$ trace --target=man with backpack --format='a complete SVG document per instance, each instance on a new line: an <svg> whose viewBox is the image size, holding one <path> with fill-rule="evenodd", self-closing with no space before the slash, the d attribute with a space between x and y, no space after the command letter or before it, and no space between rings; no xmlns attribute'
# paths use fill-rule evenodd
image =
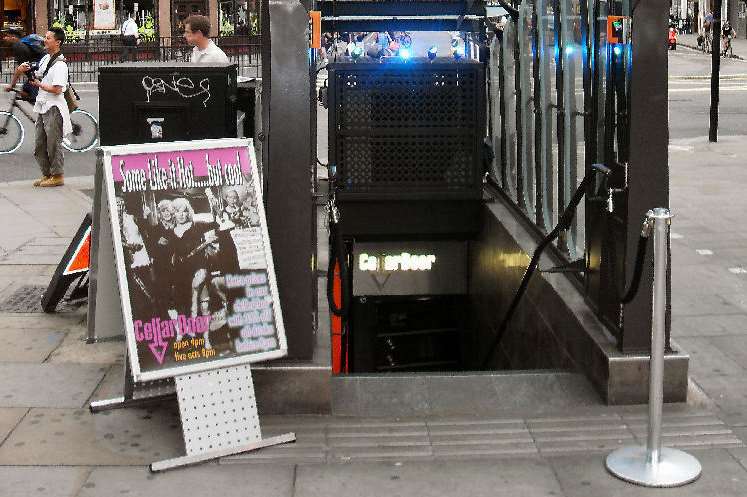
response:
<svg viewBox="0 0 747 497"><path fill-rule="evenodd" d="M11 46L16 65L18 66L24 63L28 63L35 67L41 59L46 53L44 46L44 39L40 35L34 34L25 36L18 30L11 29L3 32L2 36L5 43ZM21 92L21 97L33 103L35 100L38 90L27 81L23 85ZM6 91L12 91L21 75L17 71L12 77L10 84L6 87Z"/></svg>
<svg viewBox="0 0 747 497"><path fill-rule="evenodd" d="M53 27L46 33L44 43L47 53L41 60L37 69L30 78L30 84L39 89L33 111L37 113L35 147L34 155L41 169L42 177L34 182L34 186L53 187L64 185L63 169L64 161L62 142L63 137L73 131L67 102L64 95L68 85L68 69L61 51L61 46L65 39L65 33L61 28ZM19 66L17 72L28 73L33 69L28 62Z"/></svg>

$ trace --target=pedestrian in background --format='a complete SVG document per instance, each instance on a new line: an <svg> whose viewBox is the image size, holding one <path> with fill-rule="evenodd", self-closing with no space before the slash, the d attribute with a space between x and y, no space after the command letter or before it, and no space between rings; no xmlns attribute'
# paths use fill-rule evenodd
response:
<svg viewBox="0 0 747 497"><path fill-rule="evenodd" d="M34 186L49 187L63 186L64 182L64 158L62 144L63 137L72 132L69 110L64 94L68 84L68 68L61 53L61 46L65 40L65 32L60 28L55 27L46 32L44 43L47 53L40 61L38 69L30 81L39 90L33 110L37 113L35 145L34 155L41 169L42 177L34 182ZM25 63L18 67L20 72L27 73L31 70L31 64Z"/></svg>
<svg viewBox="0 0 747 497"><path fill-rule="evenodd" d="M192 53L190 61L194 63L228 63L229 59L223 51L209 38L210 28L210 21L206 16L198 15L193 15L188 17L185 21L184 37L188 44L194 47Z"/></svg>
<svg viewBox="0 0 747 497"><path fill-rule="evenodd" d="M2 37L3 41L11 46L16 66L17 67L24 63L29 63L34 69L46 53L43 37L35 34L24 37L20 31L11 29L2 33ZM20 95L22 99L34 103L38 92L37 88L31 85L30 80L23 83ZM5 90L8 92L12 91L22 74L20 71L15 71L10 81Z"/></svg>
<svg viewBox="0 0 747 497"><path fill-rule="evenodd" d="M136 60L136 52L138 41L138 27L136 22L130 14L123 24L121 28L122 40L122 51L120 57L120 62L123 62L127 59L134 61Z"/></svg>

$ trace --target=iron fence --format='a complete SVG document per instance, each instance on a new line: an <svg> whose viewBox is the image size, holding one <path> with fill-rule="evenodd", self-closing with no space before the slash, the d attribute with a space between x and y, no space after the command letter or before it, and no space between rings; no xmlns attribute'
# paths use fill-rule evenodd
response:
<svg viewBox="0 0 747 497"><path fill-rule="evenodd" d="M86 42L74 42L63 45L63 53L67 62L72 82L97 82L98 70L100 66L120 63L124 61L166 61L189 62L192 49L182 37L163 37L150 41L144 41L136 46L125 46L120 36L109 36L107 37L93 37ZM220 37L213 40L225 52L231 62L237 64L239 75L247 77L261 77L261 43L259 35L244 37ZM0 50L0 82L9 83L15 68L15 62L11 48L3 46Z"/></svg>

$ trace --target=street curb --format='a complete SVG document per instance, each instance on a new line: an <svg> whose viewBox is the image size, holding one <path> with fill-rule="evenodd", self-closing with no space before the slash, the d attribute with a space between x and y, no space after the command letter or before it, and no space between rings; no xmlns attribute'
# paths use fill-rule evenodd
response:
<svg viewBox="0 0 747 497"><path fill-rule="evenodd" d="M684 43L678 42L677 45L680 46L684 47L689 48L696 51L702 52L702 50L696 45L692 45ZM733 58L739 60L746 60L742 57L737 55L731 55L733 56L729 58ZM704 55L712 55L710 54L705 54L704 52Z"/></svg>
<svg viewBox="0 0 747 497"><path fill-rule="evenodd" d="M677 81L700 80L710 80L712 75L708 74L709 75L702 75L680 76L669 78L670 81ZM731 75L720 75L719 79L723 81L739 81L747 79L747 74L733 74Z"/></svg>

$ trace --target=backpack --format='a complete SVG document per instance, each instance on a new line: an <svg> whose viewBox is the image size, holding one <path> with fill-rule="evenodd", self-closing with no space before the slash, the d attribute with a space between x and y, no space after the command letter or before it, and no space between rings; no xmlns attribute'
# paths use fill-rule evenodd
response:
<svg viewBox="0 0 747 497"><path fill-rule="evenodd" d="M30 48L32 55L32 60L36 62L40 60L46 53L44 46L44 38L37 34L32 34L21 38L20 42L24 44Z"/></svg>

